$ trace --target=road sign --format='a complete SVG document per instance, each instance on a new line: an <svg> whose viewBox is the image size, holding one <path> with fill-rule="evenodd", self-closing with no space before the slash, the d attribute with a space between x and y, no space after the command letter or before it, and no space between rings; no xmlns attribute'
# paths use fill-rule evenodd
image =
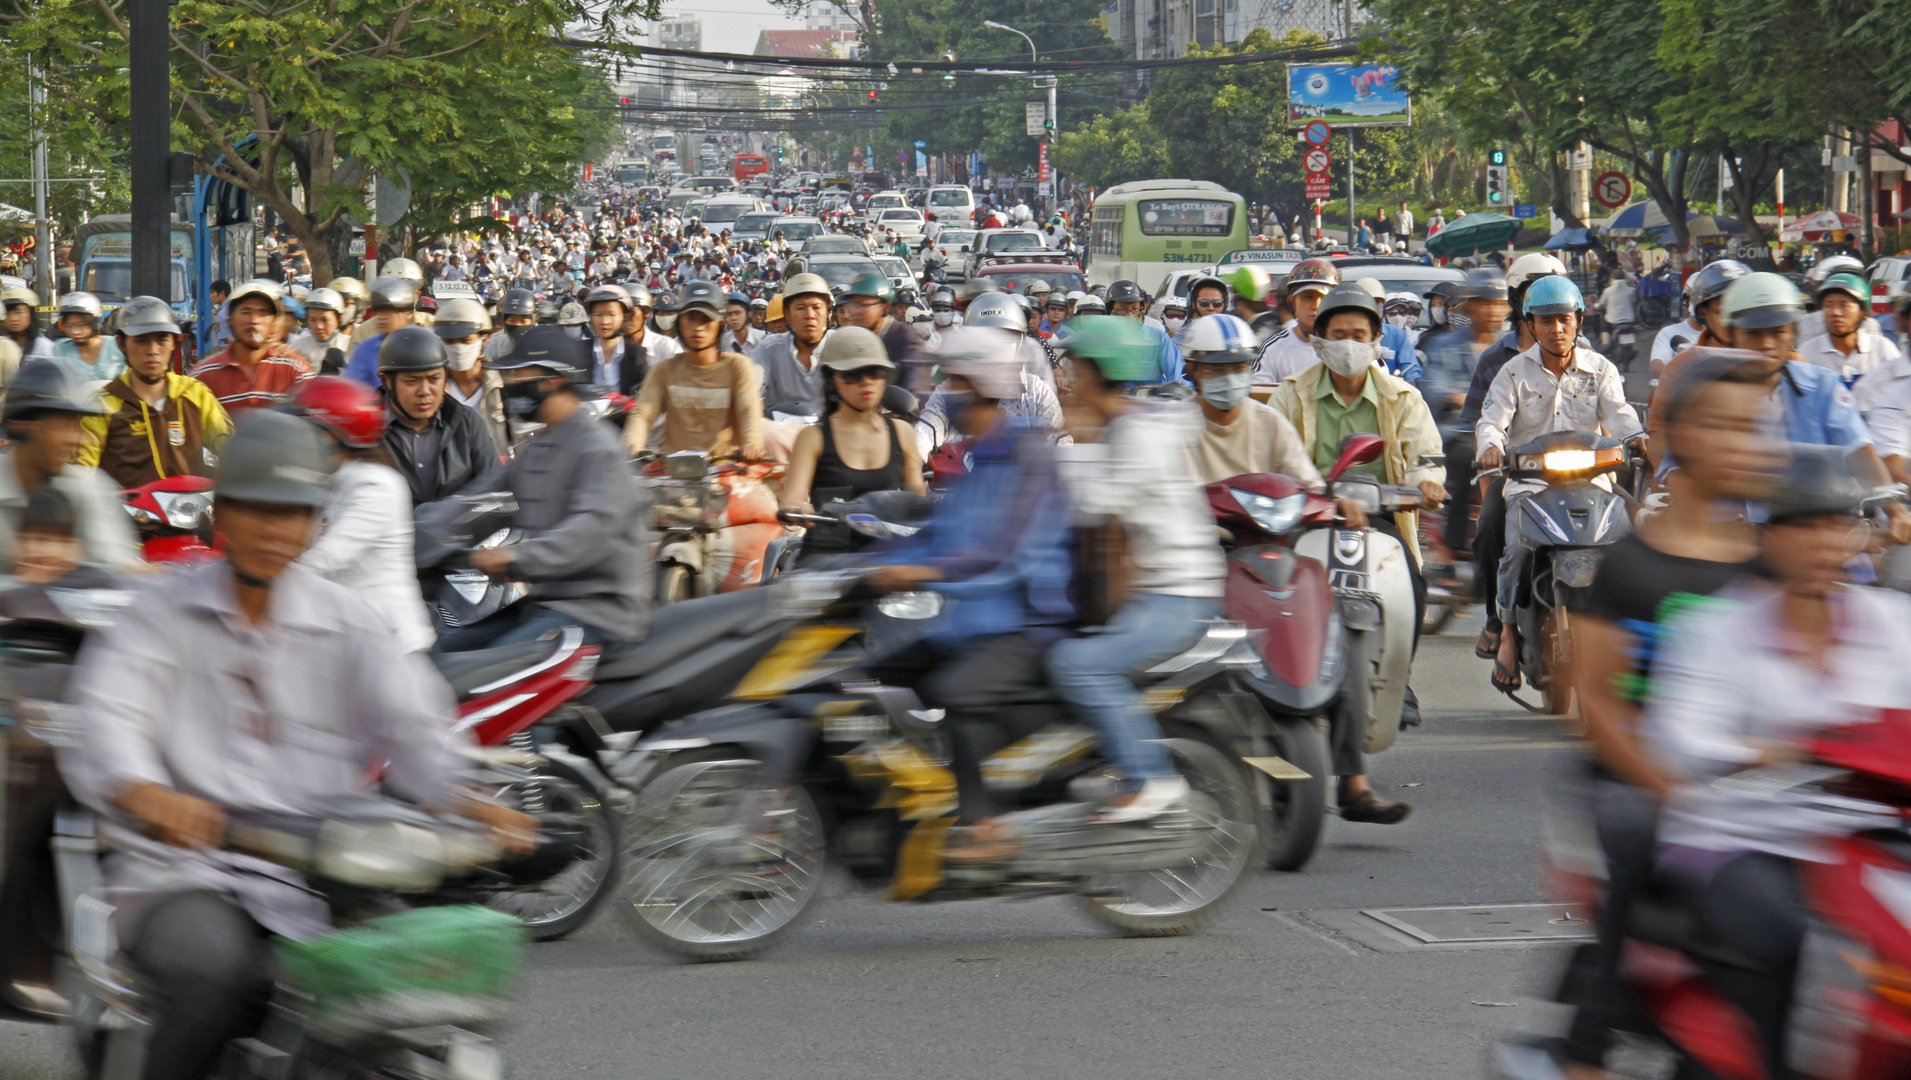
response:
<svg viewBox="0 0 1911 1080"><path fill-rule="evenodd" d="M1327 200L1333 198L1332 187L1332 177L1325 173L1310 173L1306 175L1304 197L1309 200Z"/></svg>
<svg viewBox="0 0 1911 1080"><path fill-rule="evenodd" d="M1303 162L1305 171L1312 173L1325 173L1331 170L1331 157L1327 150L1320 148L1305 151Z"/></svg>
<svg viewBox="0 0 1911 1080"><path fill-rule="evenodd" d="M1323 146L1331 139L1332 129L1325 121L1314 120L1305 125L1302 132L1303 140L1313 146Z"/></svg>
<svg viewBox="0 0 1911 1080"><path fill-rule="evenodd" d="M1047 107L1045 99L1025 102L1025 128L1027 136L1040 137L1046 134L1047 114Z"/></svg>
<svg viewBox="0 0 1911 1080"><path fill-rule="evenodd" d="M1517 219L1531 219L1536 217L1536 208L1535 204L1516 204L1514 208L1514 212L1513 216Z"/></svg>
<svg viewBox="0 0 1911 1080"><path fill-rule="evenodd" d="M1596 179L1593 189L1596 200L1603 206L1615 209L1626 204L1630 200L1631 182L1624 174L1615 171L1603 173Z"/></svg>

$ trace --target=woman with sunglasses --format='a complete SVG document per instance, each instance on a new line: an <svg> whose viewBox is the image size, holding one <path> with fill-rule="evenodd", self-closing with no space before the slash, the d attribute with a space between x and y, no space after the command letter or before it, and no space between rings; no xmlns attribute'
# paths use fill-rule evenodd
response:
<svg viewBox="0 0 1911 1080"><path fill-rule="evenodd" d="M905 490L925 495L922 461L912 427L882 411L883 397L895 368L881 339L865 328L850 326L836 328L818 349L817 360L827 374L823 419L799 433L792 448L782 495L783 509L812 514L814 504L837 500L850 501L872 491ZM846 552L861 546L862 538L841 526L811 527L804 540L803 558Z"/></svg>

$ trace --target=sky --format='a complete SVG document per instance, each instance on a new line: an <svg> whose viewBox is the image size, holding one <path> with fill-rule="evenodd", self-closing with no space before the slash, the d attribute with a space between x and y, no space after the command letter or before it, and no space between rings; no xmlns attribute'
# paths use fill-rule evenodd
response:
<svg viewBox="0 0 1911 1080"><path fill-rule="evenodd" d="M667 0L663 7L665 18L696 17L702 21L702 46L705 51L747 53L753 52L759 32L765 29L802 29L801 21L788 19L764 0Z"/></svg>

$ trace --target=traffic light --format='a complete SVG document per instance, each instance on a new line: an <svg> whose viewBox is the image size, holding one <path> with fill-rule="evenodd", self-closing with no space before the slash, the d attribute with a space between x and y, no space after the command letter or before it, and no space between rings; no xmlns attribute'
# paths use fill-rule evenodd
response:
<svg viewBox="0 0 1911 1080"><path fill-rule="evenodd" d="M956 58L954 52L945 52L941 54L942 60L946 63L954 63ZM942 80L946 84L954 82L954 74L952 71L943 73Z"/></svg>
<svg viewBox="0 0 1911 1080"><path fill-rule="evenodd" d="M1508 200L1508 167L1506 163L1506 152L1502 149L1493 149L1489 155L1489 163L1486 173L1486 201L1491 205L1505 205Z"/></svg>
<svg viewBox="0 0 1911 1080"><path fill-rule="evenodd" d="M875 103L878 99L878 93L875 89L868 91L868 100Z"/></svg>
<svg viewBox="0 0 1911 1080"><path fill-rule="evenodd" d="M620 97L620 105L624 106L628 106L629 102L628 97Z"/></svg>

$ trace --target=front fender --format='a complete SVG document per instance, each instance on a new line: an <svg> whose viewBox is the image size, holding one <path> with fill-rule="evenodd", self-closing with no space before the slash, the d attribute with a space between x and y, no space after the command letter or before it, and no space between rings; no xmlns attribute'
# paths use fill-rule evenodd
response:
<svg viewBox="0 0 1911 1080"><path fill-rule="evenodd" d="M694 574L700 574L705 566L705 553L704 546L697 538L683 538L666 542L659 547L656 557L656 563L660 566L674 563L688 569Z"/></svg>
<svg viewBox="0 0 1911 1080"><path fill-rule="evenodd" d="M691 715L678 724L638 743L631 756L647 764L665 759L673 753L710 746L734 746L763 764L758 778L765 787L785 787L796 781L816 739L816 725L807 717L795 716L773 704L745 704L720 707Z"/></svg>

